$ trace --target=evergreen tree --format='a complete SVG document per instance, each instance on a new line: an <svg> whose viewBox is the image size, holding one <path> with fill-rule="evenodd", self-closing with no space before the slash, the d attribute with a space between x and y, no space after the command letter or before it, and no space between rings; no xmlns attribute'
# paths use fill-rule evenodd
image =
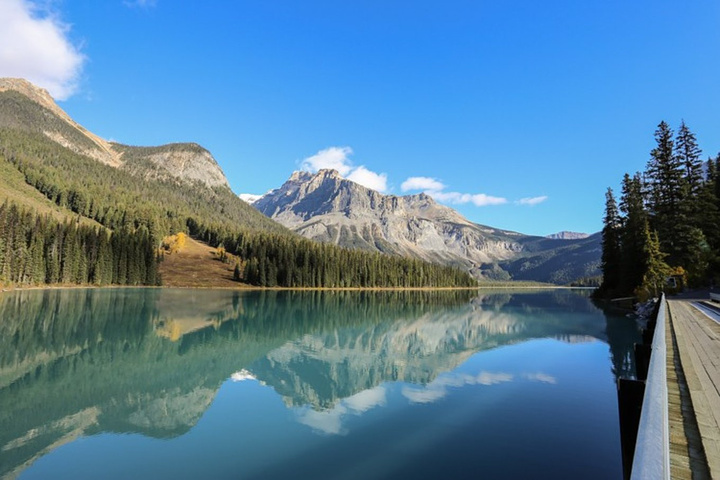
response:
<svg viewBox="0 0 720 480"><path fill-rule="evenodd" d="M677 133L675 143L675 154L683 172L684 200L688 200L692 215L697 210L693 204L692 200L698 196L703 183L703 167L701 158L702 152L697 143L695 135L688 128L683 120Z"/></svg>
<svg viewBox="0 0 720 480"><path fill-rule="evenodd" d="M651 158L648 163L645 174L645 178L649 193L648 204L652 229L657 231L663 251L668 252L670 264L679 265L682 257L682 252L678 244L678 230L687 225L687 220L680 208L683 196L683 166L674 150L673 132L666 122L662 121L655 132L655 138L657 145L651 152Z"/></svg>
<svg viewBox="0 0 720 480"><path fill-rule="evenodd" d="M234 268L233 275L233 279L237 281L239 281L241 278L241 274L240 267L239 263L236 263Z"/></svg>
<svg viewBox="0 0 720 480"><path fill-rule="evenodd" d="M120 248L129 243L137 246L127 260L140 275L137 284L156 284L156 260L152 241L146 232L129 231L117 236L113 234L117 241L111 241L105 229L82 226L75 222L61 224L49 216L41 216L6 202L0 206L0 282L18 284L64 283L69 284L111 284L115 267L113 247Z"/></svg>
<svg viewBox="0 0 720 480"><path fill-rule="evenodd" d="M643 184L639 173L632 177L625 173L623 181L620 209L624 216L621 237L621 272L620 291L625 292L632 292L641 284L647 265L645 254L646 231L648 220L648 216L644 206L643 197Z"/></svg>
<svg viewBox="0 0 720 480"><path fill-rule="evenodd" d="M602 232L602 251L601 266L603 274L602 290L606 292L612 292L616 290L620 284L621 276L621 246L620 242L621 232L621 220L616 201L611 188L608 188L606 194L605 215L603 220L604 226Z"/></svg>

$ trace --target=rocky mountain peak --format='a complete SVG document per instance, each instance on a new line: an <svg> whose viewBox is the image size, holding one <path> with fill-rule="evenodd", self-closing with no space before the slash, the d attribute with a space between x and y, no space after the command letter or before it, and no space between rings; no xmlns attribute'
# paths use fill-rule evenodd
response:
<svg viewBox="0 0 720 480"><path fill-rule="evenodd" d="M0 78L0 94L7 92L17 92L33 103L10 101L5 104L15 109L5 117L4 121L14 127L39 133L73 152L89 157L113 167L127 170L139 177L147 179L165 179L172 178L191 182L199 182L211 187L229 187L228 182L219 165L208 151L196 143L180 143L154 147L133 147L107 141L89 131L77 123L55 103L48 91L20 78Z"/></svg>
<svg viewBox="0 0 720 480"><path fill-rule="evenodd" d="M0 92L13 91L19 93L48 111L58 118L66 128L57 128L45 119L35 122L33 127L57 143L77 153L83 154L103 163L116 167L120 166L121 162L118 153L114 151L108 142L100 137L90 132L76 122L62 109L56 103L47 90L37 86L22 78L0 78Z"/></svg>
<svg viewBox="0 0 720 480"><path fill-rule="evenodd" d="M56 105L54 100L47 90L37 86L22 78L0 78L0 92L10 90L16 91L45 107L55 112L60 109Z"/></svg>
<svg viewBox="0 0 720 480"><path fill-rule="evenodd" d="M113 148L122 154L123 168L139 176L146 178L165 179L174 178L190 182L198 182L212 188L220 186L229 188L229 184L222 170L210 152L196 143L175 143L156 147L131 147L119 144L113 144Z"/></svg>
<svg viewBox="0 0 720 480"><path fill-rule="evenodd" d="M595 274L599 253L594 250L595 241L573 240L562 241L530 236L472 223L451 208L437 203L431 196L425 193L403 196L385 195L344 178L335 170L327 169L313 173L305 171L294 172L280 188L270 191L253 204L258 210L299 234L313 240L337 244L341 246L414 257L429 261L463 267L479 278L506 279L512 278L567 282L577 277ZM576 265L565 272L567 262L557 255L564 255L560 248L566 248L568 261ZM534 278L524 275L525 271L540 271L547 262L548 267ZM588 261L578 262L580 250Z"/></svg>
<svg viewBox="0 0 720 480"><path fill-rule="evenodd" d="M334 243L344 246L412 256L426 260L465 265L471 269L484 263L514 256L522 247L508 233L473 224L453 209L437 203L426 193L403 196L385 195L342 177L337 170L326 169L316 173L296 172L279 188L268 193L253 204L259 210L285 226L311 239Z"/></svg>

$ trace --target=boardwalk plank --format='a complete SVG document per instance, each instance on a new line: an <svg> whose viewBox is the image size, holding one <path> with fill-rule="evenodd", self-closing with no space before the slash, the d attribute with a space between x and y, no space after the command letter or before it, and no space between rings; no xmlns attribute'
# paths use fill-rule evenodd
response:
<svg viewBox="0 0 720 480"><path fill-rule="evenodd" d="M685 376L701 439L704 452L712 478L720 478L720 325L698 311L686 301L670 300L668 305L676 337L680 360ZM690 455L697 456L701 454L696 448L689 448ZM689 411L683 406L682 410L686 415Z"/></svg>

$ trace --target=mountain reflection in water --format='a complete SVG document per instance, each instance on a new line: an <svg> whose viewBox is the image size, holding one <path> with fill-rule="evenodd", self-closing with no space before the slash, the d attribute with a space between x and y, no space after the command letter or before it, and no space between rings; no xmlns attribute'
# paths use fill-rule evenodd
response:
<svg viewBox="0 0 720 480"><path fill-rule="evenodd" d="M448 291L430 292L253 292L156 289L74 290L4 292L0 301L0 475L17 475L43 455L80 437L103 433L136 433L155 438L173 438L185 434L199 421L226 380L256 380L274 389L299 422L325 434L343 433L343 417L362 414L387 402L386 383L402 382L401 394L411 403L424 404L443 398L451 389L466 385L490 385L522 379L550 384L557 380L546 372L530 369L518 375L499 371L470 373L453 371L477 352L546 337L567 342L601 341L609 343L615 375L632 375L633 323L605 316L590 303L586 294L565 291L519 292Z"/></svg>

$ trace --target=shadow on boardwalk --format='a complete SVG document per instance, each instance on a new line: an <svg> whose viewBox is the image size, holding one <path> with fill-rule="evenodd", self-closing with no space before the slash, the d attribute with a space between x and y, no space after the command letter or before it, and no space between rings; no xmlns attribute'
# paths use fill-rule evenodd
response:
<svg viewBox="0 0 720 480"><path fill-rule="evenodd" d="M673 437L675 441L675 455L671 455L671 462L675 463L675 472L680 473L684 466L690 467L693 475L679 474L676 478L720 478L720 325L693 307L691 300L707 300L709 291L705 290L685 293L668 300L673 346L668 353L669 358L672 350L676 356L673 360L677 374L677 384L679 391L680 409L676 411L676 419L670 414L671 432L671 452L673 448ZM687 451L681 453L677 444L682 444L682 435L686 441ZM699 464L704 456L709 471ZM697 429L692 428L693 423L697 425Z"/></svg>

